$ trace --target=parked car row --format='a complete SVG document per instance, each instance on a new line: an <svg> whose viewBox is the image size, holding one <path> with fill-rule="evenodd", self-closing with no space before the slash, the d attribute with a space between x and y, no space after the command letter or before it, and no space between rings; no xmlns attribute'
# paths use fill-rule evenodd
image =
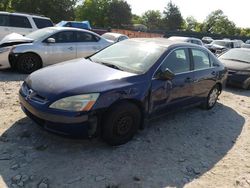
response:
<svg viewBox="0 0 250 188"><path fill-rule="evenodd" d="M226 83L238 85L250 90L249 59L249 49L234 48L225 52L218 58L207 48L203 44L201 40L193 38L181 37L140 39L129 39L125 36L120 34L108 33L101 36L91 31L75 27L72 23L69 27L47 27L33 32L24 36L16 33L8 35L0 42L0 67L12 67L24 73L31 73L23 83L19 92L19 99L23 112L38 124L50 131L66 135L75 135L88 137L101 136L109 145L119 145L124 144L131 140L138 130L144 128L144 122L158 116L191 106L201 106L206 109L213 108ZM55 64L59 64L38 70L44 66Z"/></svg>

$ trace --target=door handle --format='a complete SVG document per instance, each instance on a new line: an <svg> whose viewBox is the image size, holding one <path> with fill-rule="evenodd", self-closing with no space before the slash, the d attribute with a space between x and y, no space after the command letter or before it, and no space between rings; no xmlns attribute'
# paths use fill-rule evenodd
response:
<svg viewBox="0 0 250 188"><path fill-rule="evenodd" d="M216 72L214 71L210 74L215 75L216 75Z"/></svg>
<svg viewBox="0 0 250 188"><path fill-rule="evenodd" d="M188 76L185 80L186 83L191 83L193 80L189 77Z"/></svg>
<svg viewBox="0 0 250 188"><path fill-rule="evenodd" d="M73 47L69 47L68 49L71 50L73 50Z"/></svg>

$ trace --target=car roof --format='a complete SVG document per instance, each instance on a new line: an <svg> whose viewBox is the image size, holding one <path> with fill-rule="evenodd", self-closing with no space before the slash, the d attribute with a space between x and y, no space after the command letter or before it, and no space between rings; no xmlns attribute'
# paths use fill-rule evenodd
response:
<svg viewBox="0 0 250 188"><path fill-rule="evenodd" d="M178 40L183 41L188 40L192 39L190 40L195 40L202 41L200 39L192 37L188 37L176 36L172 36L168 38L171 40Z"/></svg>
<svg viewBox="0 0 250 188"><path fill-rule="evenodd" d="M102 34L105 35L106 34L111 35L117 38L121 36L126 36L126 35L118 33L107 32L107 33Z"/></svg>
<svg viewBox="0 0 250 188"><path fill-rule="evenodd" d="M18 16L30 16L35 18L39 18L46 19L50 20L50 18L40 15L30 14L26 13L22 13L14 12L12 13L4 11L0 11L0 14L17 15Z"/></svg>
<svg viewBox="0 0 250 188"><path fill-rule="evenodd" d="M97 36L100 36L98 34L88 30L84 29L77 28L71 27L62 27L56 26L58 27L47 27L47 28L59 31L82 31L87 32L93 34Z"/></svg>
<svg viewBox="0 0 250 188"><path fill-rule="evenodd" d="M202 48L202 46L199 46L195 44L185 42L176 40L172 40L165 38L131 38L133 39L129 39L127 40L138 42L150 43L154 43L156 45L166 48L177 45L180 45L184 47L184 46L189 47L194 47L198 48L196 47Z"/></svg>

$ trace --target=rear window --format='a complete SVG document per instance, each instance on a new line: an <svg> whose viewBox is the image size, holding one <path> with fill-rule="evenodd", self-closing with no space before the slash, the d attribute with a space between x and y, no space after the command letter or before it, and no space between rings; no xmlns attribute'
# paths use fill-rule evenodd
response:
<svg viewBox="0 0 250 188"><path fill-rule="evenodd" d="M53 26L53 22L52 24L51 20L47 19L37 18L33 18L34 21L38 29L45 28L45 27L49 27Z"/></svg>
<svg viewBox="0 0 250 188"><path fill-rule="evenodd" d="M9 17L10 26L12 27L27 28L32 28L30 23L27 17L23 16L19 16L11 15Z"/></svg>
<svg viewBox="0 0 250 188"><path fill-rule="evenodd" d="M9 26L9 16L8 15L0 14L0 26Z"/></svg>

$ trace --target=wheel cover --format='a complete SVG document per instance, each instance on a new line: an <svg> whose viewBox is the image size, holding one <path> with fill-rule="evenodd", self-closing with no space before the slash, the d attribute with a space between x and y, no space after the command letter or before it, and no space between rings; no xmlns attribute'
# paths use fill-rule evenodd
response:
<svg viewBox="0 0 250 188"><path fill-rule="evenodd" d="M115 128L114 130L116 135L122 136L127 135L130 131L133 125L133 117L131 115L125 114L127 115L122 115L118 118L117 119L115 122Z"/></svg>
<svg viewBox="0 0 250 188"><path fill-rule="evenodd" d="M219 92L217 88L214 88L210 94L209 97L208 103L210 107L214 105L216 102L218 98L219 94Z"/></svg>
<svg viewBox="0 0 250 188"><path fill-rule="evenodd" d="M23 69L29 71L33 70L33 69L35 66L35 59L31 57L25 57L22 64Z"/></svg>

